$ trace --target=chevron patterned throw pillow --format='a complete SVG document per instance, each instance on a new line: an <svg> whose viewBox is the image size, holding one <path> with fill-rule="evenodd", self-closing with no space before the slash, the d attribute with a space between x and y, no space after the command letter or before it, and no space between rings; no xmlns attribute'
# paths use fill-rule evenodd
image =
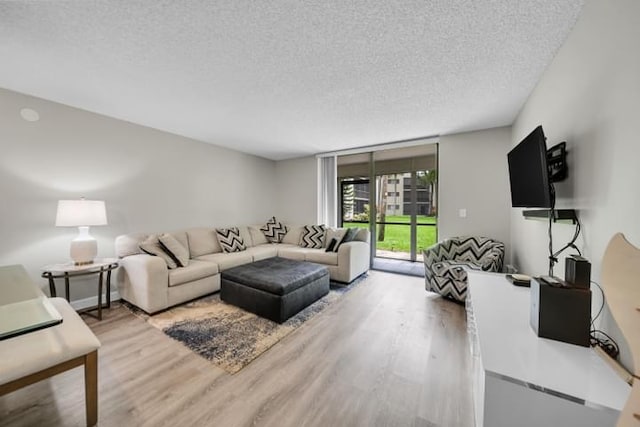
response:
<svg viewBox="0 0 640 427"><path fill-rule="evenodd" d="M243 239L240 235L239 229L236 227L225 229L216 229L218 240L222 249L224 253L238 252L246 250L246 246Z"/></svg>
<svg viewBox="0 0 640 427"><path fill-rule="evenodd" d="M303 227L300 245L301 247L314 248L322 248L326 229L324 225L307 225Z"/></svg>
<svg viewBox="0 0 640 427"><path fill-rule="evenodd" d="M278 222L275 217L275 216L268 220L266 224L262 227L260 229L270 243L281 243L283 238L288 233L288 229L285 225L280 222Z"/></svg>

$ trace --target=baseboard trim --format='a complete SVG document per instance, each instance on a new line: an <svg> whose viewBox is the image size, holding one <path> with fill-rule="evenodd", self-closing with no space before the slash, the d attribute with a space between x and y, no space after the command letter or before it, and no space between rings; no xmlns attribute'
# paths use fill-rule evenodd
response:
<svg viewBox="0 0 640 427"><path fill-rule="evenodd" d="M75 310L80 310L88 308L97 306L98 302L98 295L78 300L71 301L70 304ZM110 293L111 298L111 302L122 299L116 289ZM105 302L103 299L103 305Z"/></svg>

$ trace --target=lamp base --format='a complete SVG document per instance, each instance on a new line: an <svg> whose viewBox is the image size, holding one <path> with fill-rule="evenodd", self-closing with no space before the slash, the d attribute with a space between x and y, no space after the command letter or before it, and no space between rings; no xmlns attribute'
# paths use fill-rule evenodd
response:
<svg viewBox="0 0 640 427"><path fill-rule="evenodd" d="M93 263L97 255L97 243L96 239L89 235L89 226L79 226L79 234L76 238L72 240L70 247L70 255L75 265L84 265Z"/></svg>

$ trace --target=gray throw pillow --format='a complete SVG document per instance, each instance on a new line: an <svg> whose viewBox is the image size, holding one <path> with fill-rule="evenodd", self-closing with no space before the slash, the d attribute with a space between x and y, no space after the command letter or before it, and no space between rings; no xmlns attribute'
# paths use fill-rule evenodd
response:
<svg viewBox="0 0 640 427"><path fill-rule="evenodd" d="M336 244L334 248L334 252L338 252L339 247L344 243L350 242L354 240L360 229L356 228L348 228L346 232L343 236L341 240Z"/></svg>
<svg viewBox="0 0 640 427"><path fill-rule="evenodd" d="M188 266L189 262L189 252L175 237L170 234L165 233L158 236L158 239L163 249L177 261L177 263L180 267L184 267Z"/></svg>

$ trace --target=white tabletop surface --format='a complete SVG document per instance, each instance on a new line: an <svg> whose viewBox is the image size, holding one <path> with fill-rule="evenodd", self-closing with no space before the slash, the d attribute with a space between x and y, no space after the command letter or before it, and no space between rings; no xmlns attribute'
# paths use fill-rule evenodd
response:
<svg viewBox="0 0 640 427"><path fill-rule="evenodd" d="M482 364L485 371L542 388L564 394L591 404L621 410L630 392L630 387L601 358L595 351L589 348L538 337L530 325L530 288L513 286L503 275L479 272L469 272L469 289L479 341Z"/></svg>
<svg viewBox="0 0 640 427"><path fill-rule="evenodd" d="M58 273L62 273L66 272L71 273L75 273L88 271L96 269L97 270L108 265L119 262L117 258L101 258L99 259L95 259L93 263L90 264L76 265L72 262L63 263L47 265L41 268L42 272Z"/></svg>

